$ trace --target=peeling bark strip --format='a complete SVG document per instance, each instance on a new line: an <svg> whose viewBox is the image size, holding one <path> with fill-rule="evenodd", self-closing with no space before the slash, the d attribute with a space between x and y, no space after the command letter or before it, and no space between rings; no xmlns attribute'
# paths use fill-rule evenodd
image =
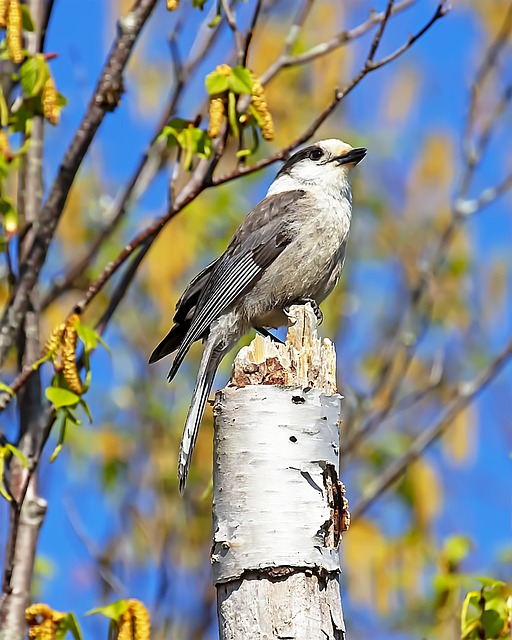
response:
<svg viewBox="0 0 512 640"><path fill-rule="evenodd" d="M309 305L292 308L286 344L278 344L258 336L249 346L242 349L236 358L230 385L217 393L215 407L213 536L212 559L214 581L217 587L220 640L291 638L301 640L316 638L343 639L344 630L338 581L339 567L338 548L342 532L346 529L348 511L343 486L338 479L340 397L335 389L335 354L332 342L317 338L315 313Z"/></svg>

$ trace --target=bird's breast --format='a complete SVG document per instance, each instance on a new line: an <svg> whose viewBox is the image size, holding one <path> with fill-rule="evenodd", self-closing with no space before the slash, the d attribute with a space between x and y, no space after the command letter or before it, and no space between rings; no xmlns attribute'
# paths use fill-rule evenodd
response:
<svg viewBox="0 0 512 640"><path fill-rule="evenodd" d="M316 209L299 212L295 221L297 233L295 238L268 268L244 300L244 310L253 325L280 326L287 322L280 309L296 300L303 298L311 298L320 303L332 290L338 281L342 268L346 243L350 227L350 203L344 208L327 198Z"/></svg>

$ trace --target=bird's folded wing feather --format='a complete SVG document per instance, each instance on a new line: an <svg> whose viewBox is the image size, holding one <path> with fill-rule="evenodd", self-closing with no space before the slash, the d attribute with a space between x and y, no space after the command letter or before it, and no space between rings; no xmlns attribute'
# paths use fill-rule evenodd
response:
<svg viewBox="0 0 512 640"><path fill-rule="evenodd" d="M255 283L268 267L295 237L296 227L289 222L295 218L294 210L303 205L304 192L300 190L283 192L266 198L251 211L237 230L225 252L218 260L197 302L190 326L177 353L169 374L169 380L174 376L192 343L203 335L214 321L230 307L236 303L246 289Z"/></svg>

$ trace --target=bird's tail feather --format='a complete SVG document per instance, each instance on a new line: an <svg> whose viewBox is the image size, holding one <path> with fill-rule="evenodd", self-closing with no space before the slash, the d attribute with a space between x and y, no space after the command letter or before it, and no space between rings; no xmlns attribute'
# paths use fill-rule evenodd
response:
<svg viewBox="0 0 512 640"><path fill-rule="evenodd" d="M212 386L217 368L226 350L219 345L215 335L210 334L206 342L198 372L195 386L180 446L178 468L179 490L182 495L185 488L192 456L200 424L204 411L207 399Z"/></svg>

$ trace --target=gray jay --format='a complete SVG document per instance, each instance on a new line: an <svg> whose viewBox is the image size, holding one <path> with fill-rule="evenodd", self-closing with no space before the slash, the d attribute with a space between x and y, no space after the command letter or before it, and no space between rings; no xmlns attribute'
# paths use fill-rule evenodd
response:
<svg viewBox="0 0 512 640"><path fill-rule="evenodd" d="M350 170L366 156L366 148L355 148L337 139L320 141L297 152L286 161L277 174L265 197L246 217L236 231L223 254L193 279L177 303L173 327L152 353L149 362L153 363L167 355L176 352L168 377L169 382L173 379L193 342L203 339L204 348L180 447L178 469L180 493L184 490L200 423L217 368L224 356L251 327L266 333L266 328L275 328L287 324L286 311L291 304L311 303L321 321L321 313L318 306L334 288L342 271L346 245L350 229L352 200L349 179Z"/></svg>

